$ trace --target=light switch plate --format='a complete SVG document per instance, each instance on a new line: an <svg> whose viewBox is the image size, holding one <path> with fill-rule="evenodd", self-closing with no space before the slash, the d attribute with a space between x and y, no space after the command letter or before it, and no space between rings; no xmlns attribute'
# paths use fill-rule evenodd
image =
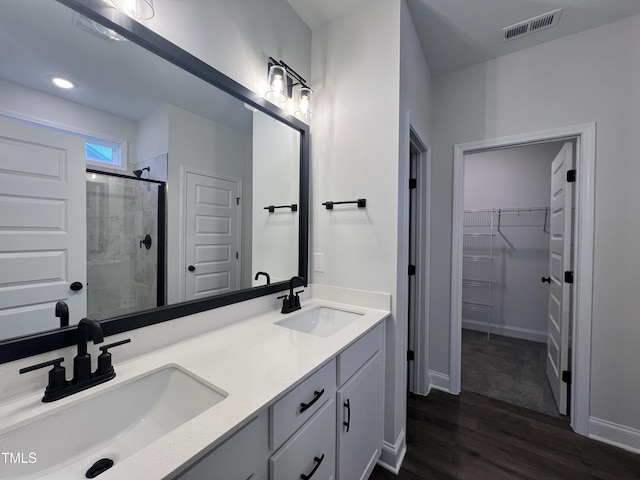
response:
<svg viewBox="0 0 640 480"><path fill-rule="evenodd" d="M325 257L324 253L315 253L314 256L314 271L317 272L325 272Z"/></svg>

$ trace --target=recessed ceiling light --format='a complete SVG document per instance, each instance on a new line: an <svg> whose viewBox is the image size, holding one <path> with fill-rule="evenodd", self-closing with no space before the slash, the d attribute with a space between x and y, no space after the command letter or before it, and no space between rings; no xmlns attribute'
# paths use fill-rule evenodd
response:
<svg viewBox="0 0 640 480"><path fill-rule="evenodd" d="M58 86L60 88L66 89L70 89L76 87L76 85L72 82L62 77L56 76L51 76L50 79L54 85Z"/></svg>

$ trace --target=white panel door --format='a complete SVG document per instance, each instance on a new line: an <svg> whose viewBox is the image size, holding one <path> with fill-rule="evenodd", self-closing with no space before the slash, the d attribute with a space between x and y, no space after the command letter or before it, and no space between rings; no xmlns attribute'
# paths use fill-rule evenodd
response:
<svg viewBox="0 0 640 480"><path fill-rule="evenodd" d="M240 287L240 263L239 256L240 234L240 217L238 201L239 195L239 183L209 175L190 172L186 172L185 204L186 208L185 221L185 288L186 300L198 299L235 290Z"/></svg>
<svg viewBox="0 0 640 480"><path fill-rule="evenodd" d="M568 369L569 347L570 299L570 284L564 281L564 272L571 271L571 259L572 183L567 181L567 171L572 170L573 160L573 142L566 142L552 163L551 181L550 226L550 272L548 327L547 374L560 414L567 414L567 396L568 384L562 381L562 372Z"/></svg>
<svg viewBox="0 0 640 480"><path fill-rule="evenodd" d="M0 338L7 338L59 327L59 320L55 316L55 303L61 299L69 305L70 323L76 323L86 315L86 232L84 139L46 128L0 118ZM71 282L82 282L83 288L78 291L71 291Z"/></svg>

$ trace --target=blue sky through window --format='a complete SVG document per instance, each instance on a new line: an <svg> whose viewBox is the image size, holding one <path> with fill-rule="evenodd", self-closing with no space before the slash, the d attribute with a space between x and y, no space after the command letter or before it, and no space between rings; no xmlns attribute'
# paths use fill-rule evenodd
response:
<svg viewBox="0 0 640 480"><path fill-rule="evenodd" d="M111 147L100 145L95 144L87 142L86 145L86 156L87 160L95 161L97 162L113 164L114 162L114 149Z"/></svg>

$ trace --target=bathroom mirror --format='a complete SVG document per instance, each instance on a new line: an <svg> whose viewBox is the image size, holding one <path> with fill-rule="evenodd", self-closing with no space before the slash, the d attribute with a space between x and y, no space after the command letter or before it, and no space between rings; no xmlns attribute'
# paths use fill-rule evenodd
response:
<svg viewBox="0 0 640 480"><path fill-rule="evenodd" d="M283 290L292 275L307 276L309 127L100 0L32 0L7 2L0 7L0 277L0 363L73 344L75 337L73 325L86 315L101 320L106 336ZM57 300L69 304L69 327L64 328L54 314ZM51 81L56 75L72 81L73 88L59 89Z"/></svg>

